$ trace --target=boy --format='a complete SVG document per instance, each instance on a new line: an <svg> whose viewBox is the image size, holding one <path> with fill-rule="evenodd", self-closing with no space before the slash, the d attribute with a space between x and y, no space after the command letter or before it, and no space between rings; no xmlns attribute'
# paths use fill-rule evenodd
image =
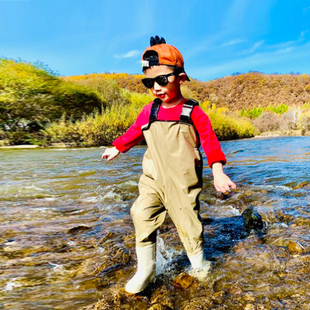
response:
<svg viewBox="0 0 310 310"><path fill-rule="evenodd" d="M186 99L182 96L181 87L188 78L185 72L183 58L179 51L173 46L166 44L165 39L157 37L151 39L151 46L146 49L142 56L142 65L145 78L141 80L145 86L151 90L156 99L144 108L132 126L128 129L126 133L113 142L113 148L107 148L101 157L110 160L114 158L121 152L125 152L145 138L148 147L143 160L143 173L139 181L139 196L131 208L131 214L134 223L136 236L136 249L138 265L136 274L125 286L126 291L133 294L141 292L155 274L156 250L156 230L163 222L167 212L176 226L181 240L184 246L193 269L207 269L209 265L203 254L203 228L199 213L200 206L198 198L202 188L202 162L199 148L201 144L208 159L208 163L212 170L214 178L214 184L217 191L224 192L237 187L223 171L223 166L226 160L219 143L213 131L208 117L198 106L196 101Z"/></svg>

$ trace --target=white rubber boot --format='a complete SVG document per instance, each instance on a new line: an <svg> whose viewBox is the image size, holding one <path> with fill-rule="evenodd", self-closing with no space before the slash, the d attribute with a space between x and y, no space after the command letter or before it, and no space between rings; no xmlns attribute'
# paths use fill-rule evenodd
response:
<svg viewBox="0 0 310 310"><path fill-rule="evenodd" d="M191 263L192 268L191 275L199 279L199 280L203 280L207 275L210 269L211 265L209 261L205 260L203 251L201 251L201 252L194 256L188 256L189 259Z"/></svg>
<svg viewBox="0 0 310 310"><path fill-rule="evenodd" d="M140 292L144 290L147 285L152 279L155 275L156 265L156 244L152 244L151 246L145 247L136 247L137 259L138 264L137 271L133 278L129 280L124 289L129 293L135 294Z"/></svg>

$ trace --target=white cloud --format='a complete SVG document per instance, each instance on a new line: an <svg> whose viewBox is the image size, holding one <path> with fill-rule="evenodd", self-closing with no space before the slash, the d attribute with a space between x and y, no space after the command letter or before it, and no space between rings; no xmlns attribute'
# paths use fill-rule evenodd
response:
<svg viewBox="0 0 310 310"><path fill-rule="evenodd" d="M239 44L245 41L241 39L234 39L228 42L223 43L222 46L225 47Z"/></svg>
<svg viewBox="0 0 310 310"><path fill-rule="evenodd" d="M118 59L122 59L136 57L134 56L140 55L140 51L136 50L131 50L133 51L130 51L124 54L116 54L115 53L114 58Z"/></svg>
<svg viewBox="0 0 310 310"><path fill-rule="evenodd" d="M306 31L302 31L300 35L300 38L304 38L305 34L309 32L309 30L304 30Z"/></svg>
<svg viewBox="0 0 310 310"><path fill-rule="evenodd" d="M277 51L276 52L276 53L281 54L289 53L290 51L294 49L294 46L289 47L285 48L284 48Z"/></svg>
<svg viewBox="0 0 310 310"><path fill-rule="evenodd" d="M250 54L254 53L255 50L261 46L264 42L265 41L261 41L257 42L252 46L253 47L249 49L242 52L244 53L241 54Z"/></svg>

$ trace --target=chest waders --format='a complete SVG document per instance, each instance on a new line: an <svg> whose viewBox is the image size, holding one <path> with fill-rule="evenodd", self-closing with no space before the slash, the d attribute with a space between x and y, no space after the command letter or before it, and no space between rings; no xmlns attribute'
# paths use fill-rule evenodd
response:
<svg viewBox="0 0 310 310"><path fill-rule="evenodd" d="M183 106L179 121L161 121L156 119L161 105L161 100L155 99L152 108L148 125L142 129L148 147L142 163L143 173L139 182L139 196L131 209L131 214L134 222L136 234L136 245L140 247L149 246L156 242L156 231L165 219L167 212L177 228L178 233L188 255L193 256L202 251L203 235L203 228L199 213L200 207L198 197L202 189L202 159L199 149L201 143L191 120L192 109L199 104L193 100L188 100Z"/></svg>
<svg viewBox="0 0 310 310"><path fill-rule="evenodd" d="M142 130L148 147L143 160L143 172L139 182L139 196L131 208L131 214L134 223L136 235L137 271L134 276L126 285L125 290L130 293L140 293L155 275L156 265L156 236L157 230L164 221L167 213L175 224L192 266L194 270L203 270L207 273L211 264L204 259L203 250L203 227L199 212L200 207L198 197L202 188L202 159L199 151L200 141L191 120L191 114L193 109L198 103L192 100L187 101L183 106L179 121L161 121L156 119L161 105L161 100L155 98L151 111L149 122Z"/></svg>

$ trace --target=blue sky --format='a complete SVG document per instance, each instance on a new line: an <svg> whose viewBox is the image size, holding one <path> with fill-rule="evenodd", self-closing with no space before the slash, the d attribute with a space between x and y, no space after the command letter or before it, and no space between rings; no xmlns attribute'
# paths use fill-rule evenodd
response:
<svg viewBox="0 0 310 310"><path fill-rule="evenodd" d="M168 43L176 46L184 56L186 70L189 76L204 81L226 76L236 72L260 71L268 74L276 72L281 73L297 72L310 74L310 0L155 0L0 0L0 56L15 59L20 58L29 62L41 61L62 76L109 72L141 73L140 60L141 54L148 45L150 37L157 34L164 37Z"/></svg>

